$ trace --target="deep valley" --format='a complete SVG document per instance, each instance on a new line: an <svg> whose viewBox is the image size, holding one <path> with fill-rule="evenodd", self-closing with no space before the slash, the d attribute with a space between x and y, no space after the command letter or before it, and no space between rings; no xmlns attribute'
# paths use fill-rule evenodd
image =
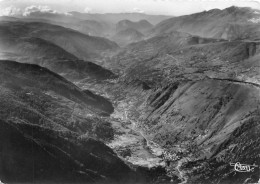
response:
<svg viewBox="0 0 260 184"><path fill-rule="evenodd" d="M149 15L140 13L118 14L93 14L73 12L69 15L35 12L27 16L1 16L0 22L0 181L4 183L93 183L108 184L112 183L187 184L234 184L259 183L260 179L260 53L260 24L254 20L260 20L260 10L233 6L222 10L216 9L177 17ZM238 162L255 166L252 172L238 172L229 164Z"/></svg>

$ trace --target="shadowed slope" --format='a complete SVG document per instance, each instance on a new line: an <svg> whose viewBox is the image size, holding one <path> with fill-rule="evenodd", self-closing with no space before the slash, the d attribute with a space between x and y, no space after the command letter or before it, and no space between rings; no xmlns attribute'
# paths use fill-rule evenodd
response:
<svg viewBox="0 0 260 184"><path fill-rule="evenodd" d="M105 99L94 95L90 96L86 93L82 91L76 86L62 77L46 69L36 65L26 64L17 63L12 61L0 61L0 68L1 72L0 76L2 85L9 85L14 88L35 88L39 90L48 91L52 91L58 94L74 101L78 103L82 103L89 107L95 111L95 108L98 112L106 114L113 112L113 107L111 103Z"/></svg>
<svg viewBox="0 0 260 184"><path fill-rule="evenodd" d="M109 115L113 110L113 106L109 101L88 91L82 91L77 87L60 76L46 69L36 65L18 63L11 61L1 61L0 62L0 122L1 126L0 135L0 171L1 181L5 183L77 183L88 183L135 182L141 178L122 161L118 158L114 152L103 143L97 140L108 141L113 137L113 130L108 122L99 118L100 115Z"/></svg>

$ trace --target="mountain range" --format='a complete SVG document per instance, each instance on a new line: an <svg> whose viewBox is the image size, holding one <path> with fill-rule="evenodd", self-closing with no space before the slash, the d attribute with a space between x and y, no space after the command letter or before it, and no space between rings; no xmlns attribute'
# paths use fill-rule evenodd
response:
<svg viewBox="0 0 260 184"><path fill-rule="evenodd" d="M102 38L91 37L71 30L69 29L44 23L31 23L9 22L1 22L0 25L1 29L0 34L0 38L1 42L0 45L2 57L15 60L21 62L37 64L45 67L68 78L77 79L89 78L89 80L100 80L112 79L116 77L113 73L90 61L85 61L79 58L86 58L90 59L92 54L96 56L100 54L101 50L112 49L118 48L116 44L112 42ZM71 36L66 36L67 40L63 38L62 34L68 34ZM77 49L81 47L81 51ZM56 35L59 34L60 38ZM44 31L44 34L40 33ZM81 42L77 41L81 39Z"/></svg>
<svg viewBox="0 0 260 184"><path fill-rule="evenodd" d="M0 123L2 127L0 131L0 180L5 183L150 183L169 183L206 184L210 183L233 184L257 183L259 179L259 137L260 101L259 95L260 79L259 64L260 52L259 29L260 11L250 8L233 6L222 10L214 9L189 15L174 17L133 13L111 14L91 14L71 12L68 15L36 12L24 17L0 17ZM233 169L236 162L254 167L251 172L238 172Z"/></svg>
<svg viewBox="0 0 260 184"><path fill-rule="evenodd" d="M188 33L199 36L204 37L215 38L219 38L228 40L241 39L259 39L259 26L258 22L259 18L259 10L255 10L250 8L244 7L237 7L233 6L223 10L217 9L213 9L208 11L200 12L195 14L182 16L178 17L174 17L161 22L162 23L157 24L151 32L152 35L167 33L173 31L178 31Z"/></svg>

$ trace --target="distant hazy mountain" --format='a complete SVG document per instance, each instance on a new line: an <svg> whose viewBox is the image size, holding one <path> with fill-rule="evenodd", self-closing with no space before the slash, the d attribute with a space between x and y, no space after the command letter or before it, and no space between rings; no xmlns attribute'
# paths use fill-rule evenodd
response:
<svg viewBox="0 0 260 184"><path fill-rule="evenodd" d="M19 19L15 17L5 16L0 16L0 21L18 21Z"/></svg>
<svg viewBox="0 0 260 184"><path fill-rule="evenodd" d="M100 59L101 55L109 51L114 50L118 48L117 44L107 39L98 37L94 37L86 35L70 29L55 25L45 23L35 22L0 22L1 29L6 33L11 34L15 36L22 37L34 37L41 38L45 40L55 44L59 46L68 52L74 55L80 59L96 59L96 60Z"/></svg>
<svg viewBox="0 0 260 184"><path fill-rule="evenodd" d="M249 8L234 7L234 6L222 10L214 9L194 14L171 18L160 23L153 28L152 34L155 35L164 33L168 33L172 31L177 31L184 32L204 37L218 38L229 39L260 39L260 11Z"/></svg>
<svg viewBox="0 0 260 184"><path fill-rule="evenodd" d="M29 37L34 35L29 33L29 31L27 32L28 27L22 23L0 23L0 49L1 47L0 57L3 59L12 59L20 62L37 64L41 66L45 67L70 79L77 79L88 78L91 82L92 80L101 82L103 80L115 78L115 75L111 72L93 63L87 61L79 60L77 57L51 42L53 40L48 41L41 38ZM68 50L73 50L72 46L62 46ZM63 39L66 39L69 43L70 38L68 37ZM56 31L56 27L54 25L54 32ZM82 44L89 44L87 41ZM71 37L73 43L74 36ZM76 42L73 46L78 46ZM36 27L40 26L35 23ZM34 24L28 23L32 26Z"/></svg>
<svg viewBox="0 0 260 184"><path fill-rule="evenodd" d="M57 14L44 12L33 12L26 16L16 16L20 20L30 22L43 22L58 25L76 30L82 33L87 34L93 36L97 36L109 38L115 34L115 26L119 21L126 20L137 22L143 20L147 20L153 24L156 24L172 16L154 15L150 15L139 13L126 13L104 14L90 14L86 13L72 12L65 14ZM16 18L12 17L0 17L0 20L15 20Z"/></svg>
<svg viewBox="0 0 260 184"><path fill-rule="evenodd" d="M145 36L143 34L136 30L131 28L126 28L128 29L124 29L116 33L111 39L121 46L124 46L130 43L135 42L141 41L141 40L145 38Z"/></svg>
<svg viewBox="0 0 260 184"><path fill-rule="evenodd" d="M166 19L171 17L172 16L158 15L151 15L140 13L115 13L97 14L81 13L77 12L68 12L71 14L75 17L82 19L92 20L103 21L112 23L116 24L118 22L122 20L129 20L135 22L142 20L146 20L152 23L152 24L156 24Z"/></svg>
<svg viewBox="0 0 260 184"><path fill-rule="evenodd" d="M79 31L89 35L94 36L109 37L114 31L114 25L110 24L106 22L93 20L84 20L74 24L72 22L72 26L71 28ZM65 27L67 27L66 25Z"/></svg>
<svg viewBox="0 0 260 184"><path fill-rule="evenodd" d="M146 20L141 20L137 22L133 22L128 20L121 20L123 21L119 21L116 25L116 32L118 32L128 29L134 29L142 33L145 33L153 27L153 25Z"/></svg>
<svg viewBox="0 0 260 184"><path fill-rule="evenodd" d="M75 30L90 36L107 37L111 36L114 32L115 31L114 24L108 23L108 22L93 20L86 20L68 16L62 15L62 17L57 16L59 17L58 18L54 15L48 16L30 16L17 18L16 20L18 20L28 22L42 22L57 25ZM4 17L3 20L6 19L7 21L7 17ZM12 19L9 20L12 21Z"/></svg>

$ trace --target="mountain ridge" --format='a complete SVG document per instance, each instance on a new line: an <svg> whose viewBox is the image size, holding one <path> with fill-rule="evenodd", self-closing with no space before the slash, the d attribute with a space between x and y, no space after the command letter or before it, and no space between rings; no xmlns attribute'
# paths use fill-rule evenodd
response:
<svg viewBox="0 0 260 184"><path fill-rule="evenodd" d="M253 24L255 23L249 21L255 18L259 18L259 14L253 12L257 11L250 8L241 8L233 6L222 10L215 9L211 10L183 16L173 18L163 21L155 26L151 33L153 35L165 33L175 30L176 31L181 31L189 33L195 35L205 37L217 38L221 38L229 40L250 38L251 39L258 39L258 33L260 29L258 24Z"/></svg>

